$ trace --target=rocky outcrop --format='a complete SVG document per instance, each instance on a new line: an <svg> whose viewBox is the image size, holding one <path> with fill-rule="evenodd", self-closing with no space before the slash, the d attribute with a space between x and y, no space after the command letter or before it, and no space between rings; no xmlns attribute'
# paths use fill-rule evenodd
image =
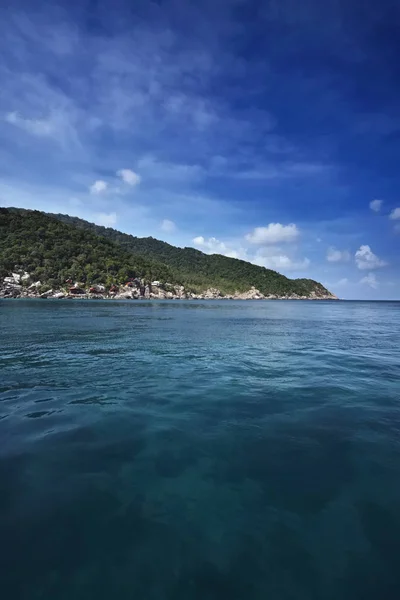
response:
<svg viewBox="0 0 400 600"><path fill-rule="evenodd" d="M223 300L272 300L276 299L283 300L327 300L338 299L332 294L326 294L325 288L316 286L309 296L302 296L295 294L280 296L263 294L253 286L248 291L225 295L217 288L209 288L201 293L188 292L183 286L174 286L170 284L163 284L156 280L150 284L141 279L136 279L119 287L115 284L107 289L105 285L97 284L87 287L77 281L73 286L62 289L50 289L46 290L39 280L28 285L31 279L29 274L25 272L15 272L0 280L0 298L39 298L68 299L72 298L97 299L133 300L142 299L168 300L179 299L204 300L218 299Z"/></svg>
<svg viewBox="0 0 400 600"><path fill-rule="evenodd" d="M235 293L234 298L238 299L249 300L254 300L265 299L265 296L258 290L253 286L249 291L240 294L236 294Z"/></svg>

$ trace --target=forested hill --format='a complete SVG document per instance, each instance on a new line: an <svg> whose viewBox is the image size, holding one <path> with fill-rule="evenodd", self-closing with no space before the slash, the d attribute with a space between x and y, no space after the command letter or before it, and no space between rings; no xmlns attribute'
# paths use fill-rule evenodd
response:
<svg viewBox="0 0 400 600"><path fill-rule="evenodd" d="M318 295L325 295L330 293L322 284L310 279L302 279L292 280L272 270L252 264L248 262L215 254L209 255L193 248L178 248L152 237L140 238L120 232L114 229L103 227L69 215L53 214L52 216L64 222L97 234L115 242L128 251L161 261L178 271L183 281L197 289L214 286L226 292L245 291L254 286L264 294L274 294L281 295L295 293L302 295L309 295L313 290Z"/></svg>
<svg viewBox="0 0 400 600"><path fill-rule="evenodd" d="M178 248L153 238L139 238L119 232L113 229L98 226L68 215L51 215L40 212L17 209L0 209L0 277L17 267L26 270L34 277L55 286L69 278L95 283L119 283L133 276L181 285L195 291L202 291L210 287L216 287L223 293L245 292L253 286L264 294L309 296L314 293L317 297L330 294L320 283L307 279L291 280L274 271L243 261L218 255L208 255L191 248Z"/></svg>
<svg viewBox="0 0 400 600"><path fill-rule="evenodd" d="M140 276L148 280L157 279L167 281L175 276L168 267L158 261L129 252L110 240L53 218L42 212L0 208L0 277L4 277L14 271L22 270L28 272L33 280L38 280L53 287L58 287L68 279L91 283L103 283L107 285Z"/></svg>

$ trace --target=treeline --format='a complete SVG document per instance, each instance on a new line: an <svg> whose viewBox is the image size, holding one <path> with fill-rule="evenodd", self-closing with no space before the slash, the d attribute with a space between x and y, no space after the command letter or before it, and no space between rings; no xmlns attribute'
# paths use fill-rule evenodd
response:
<svg viewBox="0 0 400 600"><path fill-rule="evenodd" d="M102 283L109 285L123 282L133 277L141 277L148 281L157 280L183 286L189 290L200 292L210 287L216 287L223 293L243 292L254 286L264 294L284 295L295 294L308 296L313 290L318 294L329 293L322 285L310 279L292 280L274 271L244 261L217 255L208 255L192 248L178 248L153 238L140 238L89 223L83 220L65 215L51 215L40 212L17 209L0 209L0 277L17 268L25 270L36 279L55 287L70 279L86 282L87 284Z"/></svg>
<svg viewBox="0 0 400 600"><path fill-rule="evenodd" d="M115 282L121 283L131 278L139 276L149 280L158 279L166 281L173 276L168 267L154 260L130 253L111 241L95 234L62 222L38 211L23 211L0 208L0 276L4 276L16 269L25 270L35 279L54 287L60 286L68 279L90 283L103 283L110 285Z"/></svg>
<svg viewBox="0 0 400 600"><path fill-rule="evenodd" d="M159 260L168 265L185 285L199 291L211 286L216 287L225 293L243 292L254 286L264 294L284 295L295 293L299 295L309 295L313 290L322 295L329 292L320 284L311 279L302 279L292 280L272 270L252 264L248 262L219 255L209 255L192 248L179 248L151 237L141 238L119 232L111 228L96 225L75 217L58 214L52 216L64 222L94 233L114 242L127 251L136 254Z"/></svg>

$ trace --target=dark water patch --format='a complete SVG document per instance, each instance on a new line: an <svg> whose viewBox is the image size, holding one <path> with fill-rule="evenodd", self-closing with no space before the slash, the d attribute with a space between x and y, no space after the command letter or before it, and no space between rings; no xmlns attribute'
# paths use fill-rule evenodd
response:
<svg viewBox="0 0 400 600"><path fill-rule="evenodd" d="M72 400L68 403L72 405L77 404L81 404L86 405L84 404L105 405L109 405L116 404L116 402L113 402L110 398L106 397L96 396L88 396L90 397L86 397L73 400Z"/></svg>
<svg viewBox="0 0 400 600"><path fill-rule="evenodd" d="M357 504L358 511L361 523L369 548L364 553L351 557L351 561L347 566L343 581L344 597L349 600L353 598L361 600L365 599L370 600L377 597L390 599L398 597L400 586L400 573L398 567L398 559L400 552L400 521L397 507L393 509L386 508L374 502L365 501Z"/></svg>
<svg viewBox="0 0 400 600"><path fill-rule="evenodd" d="M249 429L242 437L239 431L237 436L232 435L232 439L227 440L226 447L219 448L217 456L225 459L216 460L211 476L218 481L225 481L238 484L248 479L254 480L262 488L264 495L264 502L271 506L291 511L302 515L313 514L324 509L327 504L335 499L352 480L354 473L352 462L352 445L346 438L335 432L312 430L307 432L286 430L282 427L276 431L272 430L268 433Z"/></svg>
<svg viewBox="0 0 400 600"><path fill-rule="evenodd" d="M48 410L50 411L36 411L31 413L27 413L26 416L28 418L34 419L39 418L46 416L48 416L55 413L57 411Z"/></svg>
<svg viewBox="0 0 400 600"><path fill-rule="evenodd" d="M7 517L7 513L18 500L19 496L24 493L23 478L23 474L27 464L27 456L24 454L18 454L5 457L0 456L0 522Z"/></svg>
<svg viewBox="0 0 400 600"><path fill-rule="evenodd" d="M195 439L190 437L187 433L181 432L177 430L167 430L159 433L154 436L153 451L155 451L154 464L157 475L161 477L177 477L183 474L186 469L195 466L200 457L199 450Z"/></svg>

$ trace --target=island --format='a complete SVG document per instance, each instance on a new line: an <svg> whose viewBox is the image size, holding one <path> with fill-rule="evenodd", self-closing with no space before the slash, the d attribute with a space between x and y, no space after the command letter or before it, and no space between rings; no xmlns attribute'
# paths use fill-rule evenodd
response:
<svg viewBox="0 0 400 600"><path fill-rule="evenodd" d="M274 271L245 261L216 254L209 255L192 248L179 248L151 237L141 238L119 232L111 228L101 227L78 218L15 208L0 208L0 298L25 298L29 297L65 299L87 298L96 299L216 299L261 300L265 299L322 300L338 299L320 283L311 279L290 279Z"/></svg>

